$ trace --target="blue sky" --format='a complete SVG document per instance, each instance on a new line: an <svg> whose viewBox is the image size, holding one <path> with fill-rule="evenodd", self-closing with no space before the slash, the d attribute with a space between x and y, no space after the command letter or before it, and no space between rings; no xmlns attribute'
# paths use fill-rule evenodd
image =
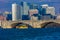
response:
<svg viewBox="0 0 60 40"><path fill-rule="evenodd" d="M41 2L45 3L43 2L48 2L48 4L53 4L50 2L57 2L55 3L54 3L54 7L56 3L58 7L58 4L59 6L60 4L59 1L60 3L60 0L0 0L0 11L11 11L11 4L15 2L18 3L22 2L20 1L25 1L29 3L36 3L40 4ZM59 10L60 7L60 5L59 7L59 8L55 10ZM57 7L56 7L56 8L57 8Z"/></svg>

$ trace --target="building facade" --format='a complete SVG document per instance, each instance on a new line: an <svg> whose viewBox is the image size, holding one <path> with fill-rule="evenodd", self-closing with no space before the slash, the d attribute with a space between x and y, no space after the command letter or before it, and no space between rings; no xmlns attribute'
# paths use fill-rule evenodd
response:
<svg viewBox="0 0 60 40"><path fill-rule="evenodd" d="M22 20L21 19L22 16L21 11L21 6L17 5L19 4L14 3L13 5L12 3L12 21Z"/></svg>
<svg viewBox="0 0 60 40"><path fill-rule="evenodd" d="M23 7L23 11L22 15L28 15L29 7L27 3L26 2L22 2Z"/></svg>

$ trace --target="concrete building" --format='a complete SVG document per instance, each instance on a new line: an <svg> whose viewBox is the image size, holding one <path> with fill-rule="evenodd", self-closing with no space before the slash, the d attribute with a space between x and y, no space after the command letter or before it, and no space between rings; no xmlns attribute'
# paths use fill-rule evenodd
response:
<svg viewBox="0 0 60 40"><path fill-rule="evenodd" d="M19 4L14 3L13 5L12 3L12 21L14 21L21 20L22 16L21 11L21 6L17 5Z"/></svg>
<svg viewBox="0 0 60 40"><path fill-rule="evenodd" d="M54 16L55 16L55 8L53 7L48 7L46 10L46 14L50 14Z"/></svg>
<svg viewBox="0 0 60 40"><path fill-rule="evenodd" d="M38 10L36 9L30 9L29 12L29 16L32 16L34 14L38 14Z"/></svg>

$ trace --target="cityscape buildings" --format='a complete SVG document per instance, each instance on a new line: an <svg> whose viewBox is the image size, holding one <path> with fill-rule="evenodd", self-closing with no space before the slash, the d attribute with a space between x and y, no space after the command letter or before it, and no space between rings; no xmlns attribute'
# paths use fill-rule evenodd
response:
<svg viewBox="0 0 60 40"><path fill-rule="evenodd" d="M36 4L31 4L33 3L29 4L26 2L21 2L21 4L20 5L16 3L13 3L12 6L12 11L10 15L10 12L5 12L6 19L9 20L15 21L22 20L32 20L30 19L35 20L48 20L56 18L55 17L55 8L53 7L51 7L47 4L40 5Z"/></svg>
<svg viewBox="0 0 60 40"><path fill-rule="evenodd" d="M21 2L21 4L15 3L12 4L12 12L5 11L4 14L0 14L0 22L2 22L3 21L4 22L4 20L6 20L5 24L3 26L6 26L7 24L6 23L8 21L8 24L9 24L7 27L10 25L11 26L12 24L10 25L10 23L14 23L14 22L22 22L22 23L31 24L32 26L34 26L34 27L41 27L39 26L40 25L40 21L42 23L43 21L47 21L47 20L50 21L50 20L53 20L56 19L56 16L55 15L57 15L55 14L55 8L48 5L48 4L38 5L38 4L29 4L27 2ZM60 16L57 17L57 19L60 19ZM1 20L3 20L1 21ZM26 21L26 20L28 20ZM5 24L6 24L6 25ZM37 25L37 26L36 26Z"/></svg>
<svg viewBox="0 0 60 40"><path fill-rule="evenodd" d="M15 3L15 4L12 4L12 19L13 21L16 21L16 20L30 20L30 19L34 18L34 19L39 19L40 18L40 21L42 19L44 20L45 19L45 20L52 19L53 17L50 16L55 16L55 8L54 7L49 7L48 4L44 4L40 6L40 8L39 9L37 4L30 4L29 6L27 2L21 2L21 5L19 5ZM34 16L34 14L40 14L40 15ZM41 15L43 15L41 16ZM40 9L40 10L39 10ZM49 15L50 14L50 15ZM46 19L47 18L47 19Z"/></svg>

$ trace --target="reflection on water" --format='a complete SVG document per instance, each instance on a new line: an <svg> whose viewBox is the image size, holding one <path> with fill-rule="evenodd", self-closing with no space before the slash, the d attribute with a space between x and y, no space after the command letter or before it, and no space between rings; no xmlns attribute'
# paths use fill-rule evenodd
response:
<svg viewBox="0 0 60 40"><path fill-rule="evenodd" d="M0 28L0 40L60 40L60 28L47 28L35 29L4 29Z"/></svg>

